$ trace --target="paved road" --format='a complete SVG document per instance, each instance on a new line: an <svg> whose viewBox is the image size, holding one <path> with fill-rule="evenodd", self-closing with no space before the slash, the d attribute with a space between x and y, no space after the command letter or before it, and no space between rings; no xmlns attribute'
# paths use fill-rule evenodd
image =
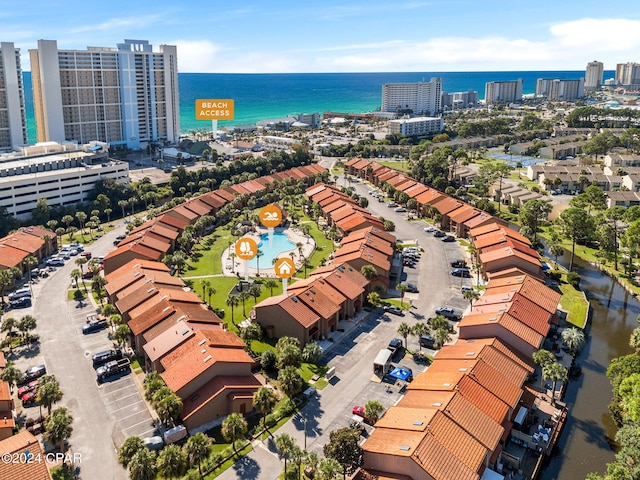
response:
<svg viewBox="0 0 640 480"><path fill-rule="evenodd" d="M73 256L65 265L34 285L34 304L31 311L15 311L11 313L16 318L31 312L38 321L37 333L42 341L39 348L15 357L18 367L25 368L40 363L46 363L48 373L56 375L64 395L58 406L68 407L74 419L73 433L69 441L71 450L81 455L81 463L75 465L81 479L127 479L127 472L117 463L116 449L126 437L133 435L149 435L153 430L152 419L130 375L98 386L90 358L91 354L113 346L107 331L83 335L81 329L87 314L96 312L90 301L79 307L75 301L67 302L67 291L71 283L70 272L76 267ZM113 247L113 239L124 232L124 226L121 222L118 227L86 248L96 257L107 254ZM38 406L25 410L25 416L38 416Z"/></svg>
<svg viewBox="0 0 640 480"><path fill-rule="evenodd" d="M400 322L404 321L412 325L433 315L435 307L446 304L464 311L469 306L460 293L461 279L450 275L450 261L464 257L464 251L458 242L445 243L423 231L425 222L407 222L402 214L395 212L385 204L372 201L368 208L375 215L381 215L395 223L397 238L402 241L417 241L425 249L416 269L407 269L401 280L418 285L421 293L404 295L406 299L412 298L414 314L401 316L373 314L363 324L347 326L345 334L341 338L323 358L330 367L336 367L336 375L327 387L321 391L294 417L275 433L290 433L296 440L298 445L322 453L322 448L329 440L329 432L348 425L354 405L364 405L368 400L375 399L388 407L400 401L399 384L391 386L383 382L374 381L372 362L379 351L387 346L390 339L398 336L396 331ZM249 454L242 464L251 466L251 477L260 480L274 480L281 471L282 467L270 438ZM245 479L247 470L243 467L229 469L220 476L221 480ZM404 358L394 358L394 364L411 368L415 374L425 368L414 363L409 355ZM366 195L370 187L360 184L353 184L359 194ZM409 337L409 348L416 348L415 341L415 337ZM471 279L463 279L461 284L470 285ZM328 162L323 162L325 167L329 166Z"/></svg>

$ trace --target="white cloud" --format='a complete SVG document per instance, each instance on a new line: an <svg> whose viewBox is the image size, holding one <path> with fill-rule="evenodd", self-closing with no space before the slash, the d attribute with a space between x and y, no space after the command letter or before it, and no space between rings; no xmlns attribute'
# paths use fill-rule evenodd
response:
<svg viewBox="0 0 640 480"><path fill-rule="evenodd" d="M192 42L183 41L179 46L180 71L188 72L235 72L239 73L258 72L266 73L283 72L415 71L526 70L582 70L588 61L595 59L605 62L605 69L614 69L616 63L639 60L640 44L640 21L621 19L600 19L586 18L548 25L545 36L539 39L511 38L497 35L473 38L464 36L438 37L415 42L399 39L384 39L368 43L356 43L341 45L326 45L320 48L299 46L292 50L280 49L240 51L206 41ZM192 52L191 46L197 47L200 51Z"/></svg>

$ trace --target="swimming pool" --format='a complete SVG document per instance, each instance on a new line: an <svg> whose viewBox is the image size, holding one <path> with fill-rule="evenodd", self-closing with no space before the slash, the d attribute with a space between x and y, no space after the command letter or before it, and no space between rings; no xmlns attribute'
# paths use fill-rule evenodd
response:
<svg viewBox="0 0 640 480"><path fill-rule="evenodd" d="M259 265L260 269L269 269L273 268L273 259L283 252L293 250L296 248L296 244L290 241L285 233L275 232L274 231L271 248L269 245L269 233L260 235L260 240L258 244L258 248L263 254L259 259ZM256 256L253 259L249 261L249 267L254 268L258 268L258 260Z"/></svg>

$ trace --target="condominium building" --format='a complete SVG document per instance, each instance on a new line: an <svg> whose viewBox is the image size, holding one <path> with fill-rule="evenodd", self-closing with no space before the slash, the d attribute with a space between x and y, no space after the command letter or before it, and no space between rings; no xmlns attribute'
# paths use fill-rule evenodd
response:
<svg viewBox="0 0 640 480"><path fill-rule="evenodd" d="M466 92L455 92L451 93L443 91L441 95L441 106L443 110L448 109L454 109L467 108L475 106L478 104L478 92L474 90L470 90Z"/></svg>
<svg viewBox="0 0 640 480"><path fill-rule="evenodd" d="M428 82L402 83L391 83L383 84L382 89L382 102L381 111L415 115L427 115L432 116L438 113L441 109L441 100L442 82L441 78L434 77Z"/></svg>
<svg viewBox="0 0 640 480"><path fill-rule="evenodd" d="M15 145L23 145L27 143L27 133L24 94L20 56L20 50L14 47L14 43L6 42L0 42L0 150L9 150Z"/></svg>
<svg viewBox="0 0 640 480"><path fill-rule="evenodd" d="M421 136L441 133L444 129L444 122L443 118L429 117L416 117L412 118L390 120L388 124L390 133L399 133L408 136Z"/></svg>
<svg viewBox="0 0 640 480"><path fill-rule="evenodd" d="M490 105L494 103L505 103L520 102L522 99L523 79L519 79L512 81L503 81L487 82L485 85L485 99L486 105Z"/></svg>
<svg viewBox="0 0 640 480"><path fill-rule="evenodd" d="M150 143L177 142L180 134L177 59L177 50L175 46L161 45L159 52L152 52L152 45L143 40L126 40L115 48L89 47L85 50L58 50L56 40L39 40L37 49L30 50L37 136L39 142L54 141L59 142L72 141L82 144L95 140L108 143L113 146L125 146L130 149L146 148Z"/></svg>
<svg viewBox="0 0 640 480"><path fill-rule="evenodd" d="M548 79L540 78L536 82L536 96L545 97L552 101L572 101L584 97L584 77L576 80L568 80L553 78Z"/></svg>
<svg viewBox="0 0 640 480"><path fill-rule="evenodd" d="M622 64L617 64L616 69L616 83L619 85L636 85L640 84L640 64L632 62Z"/></svg>
<svg viewBox="0 0 640 480"><path fill-rule="evenodd" d="M585 77L584 88L588 90L592 90L597 89L603 84L603 63L598 61L592 61L587 64L585 73Z"/></svg>
<svg viewBox="0 0 640 480"><path fill-rule="evenodd" d="M8 213L20 218L26 218L36 206L39 199L45 199L48 206L75 205L87 199L87 195L94 187L95 182L105 178L111 178L120 183L129 183L128 163L108 159L108 144L97 142L79 146L73 143L58 144L52 141L23 147L18 147L12 152L0 155L0 207L5 207Z"/></svg>

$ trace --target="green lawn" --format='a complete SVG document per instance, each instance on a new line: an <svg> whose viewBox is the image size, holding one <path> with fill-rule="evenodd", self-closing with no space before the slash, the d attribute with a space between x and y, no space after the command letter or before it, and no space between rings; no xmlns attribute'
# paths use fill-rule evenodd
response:
<svg viewBox="0 0 640 480"><path fill-rule="evenodd" d="M387 167L393 169L403 172L407 173L411 171L411 169L408 161L378 161L379 164Z"/></svg>
<svg viewBox="0 0 640 480"><path fill-rule="evenodd" d="M568 312L567 321L573 325L580 328L584 328L586 324L588 308L588 302L585 298L582 291L576 289L566 282L566 274L563 274L562 279L558 286L558 288L562 294L562 297L560 301L559 308Z"/></svg>

